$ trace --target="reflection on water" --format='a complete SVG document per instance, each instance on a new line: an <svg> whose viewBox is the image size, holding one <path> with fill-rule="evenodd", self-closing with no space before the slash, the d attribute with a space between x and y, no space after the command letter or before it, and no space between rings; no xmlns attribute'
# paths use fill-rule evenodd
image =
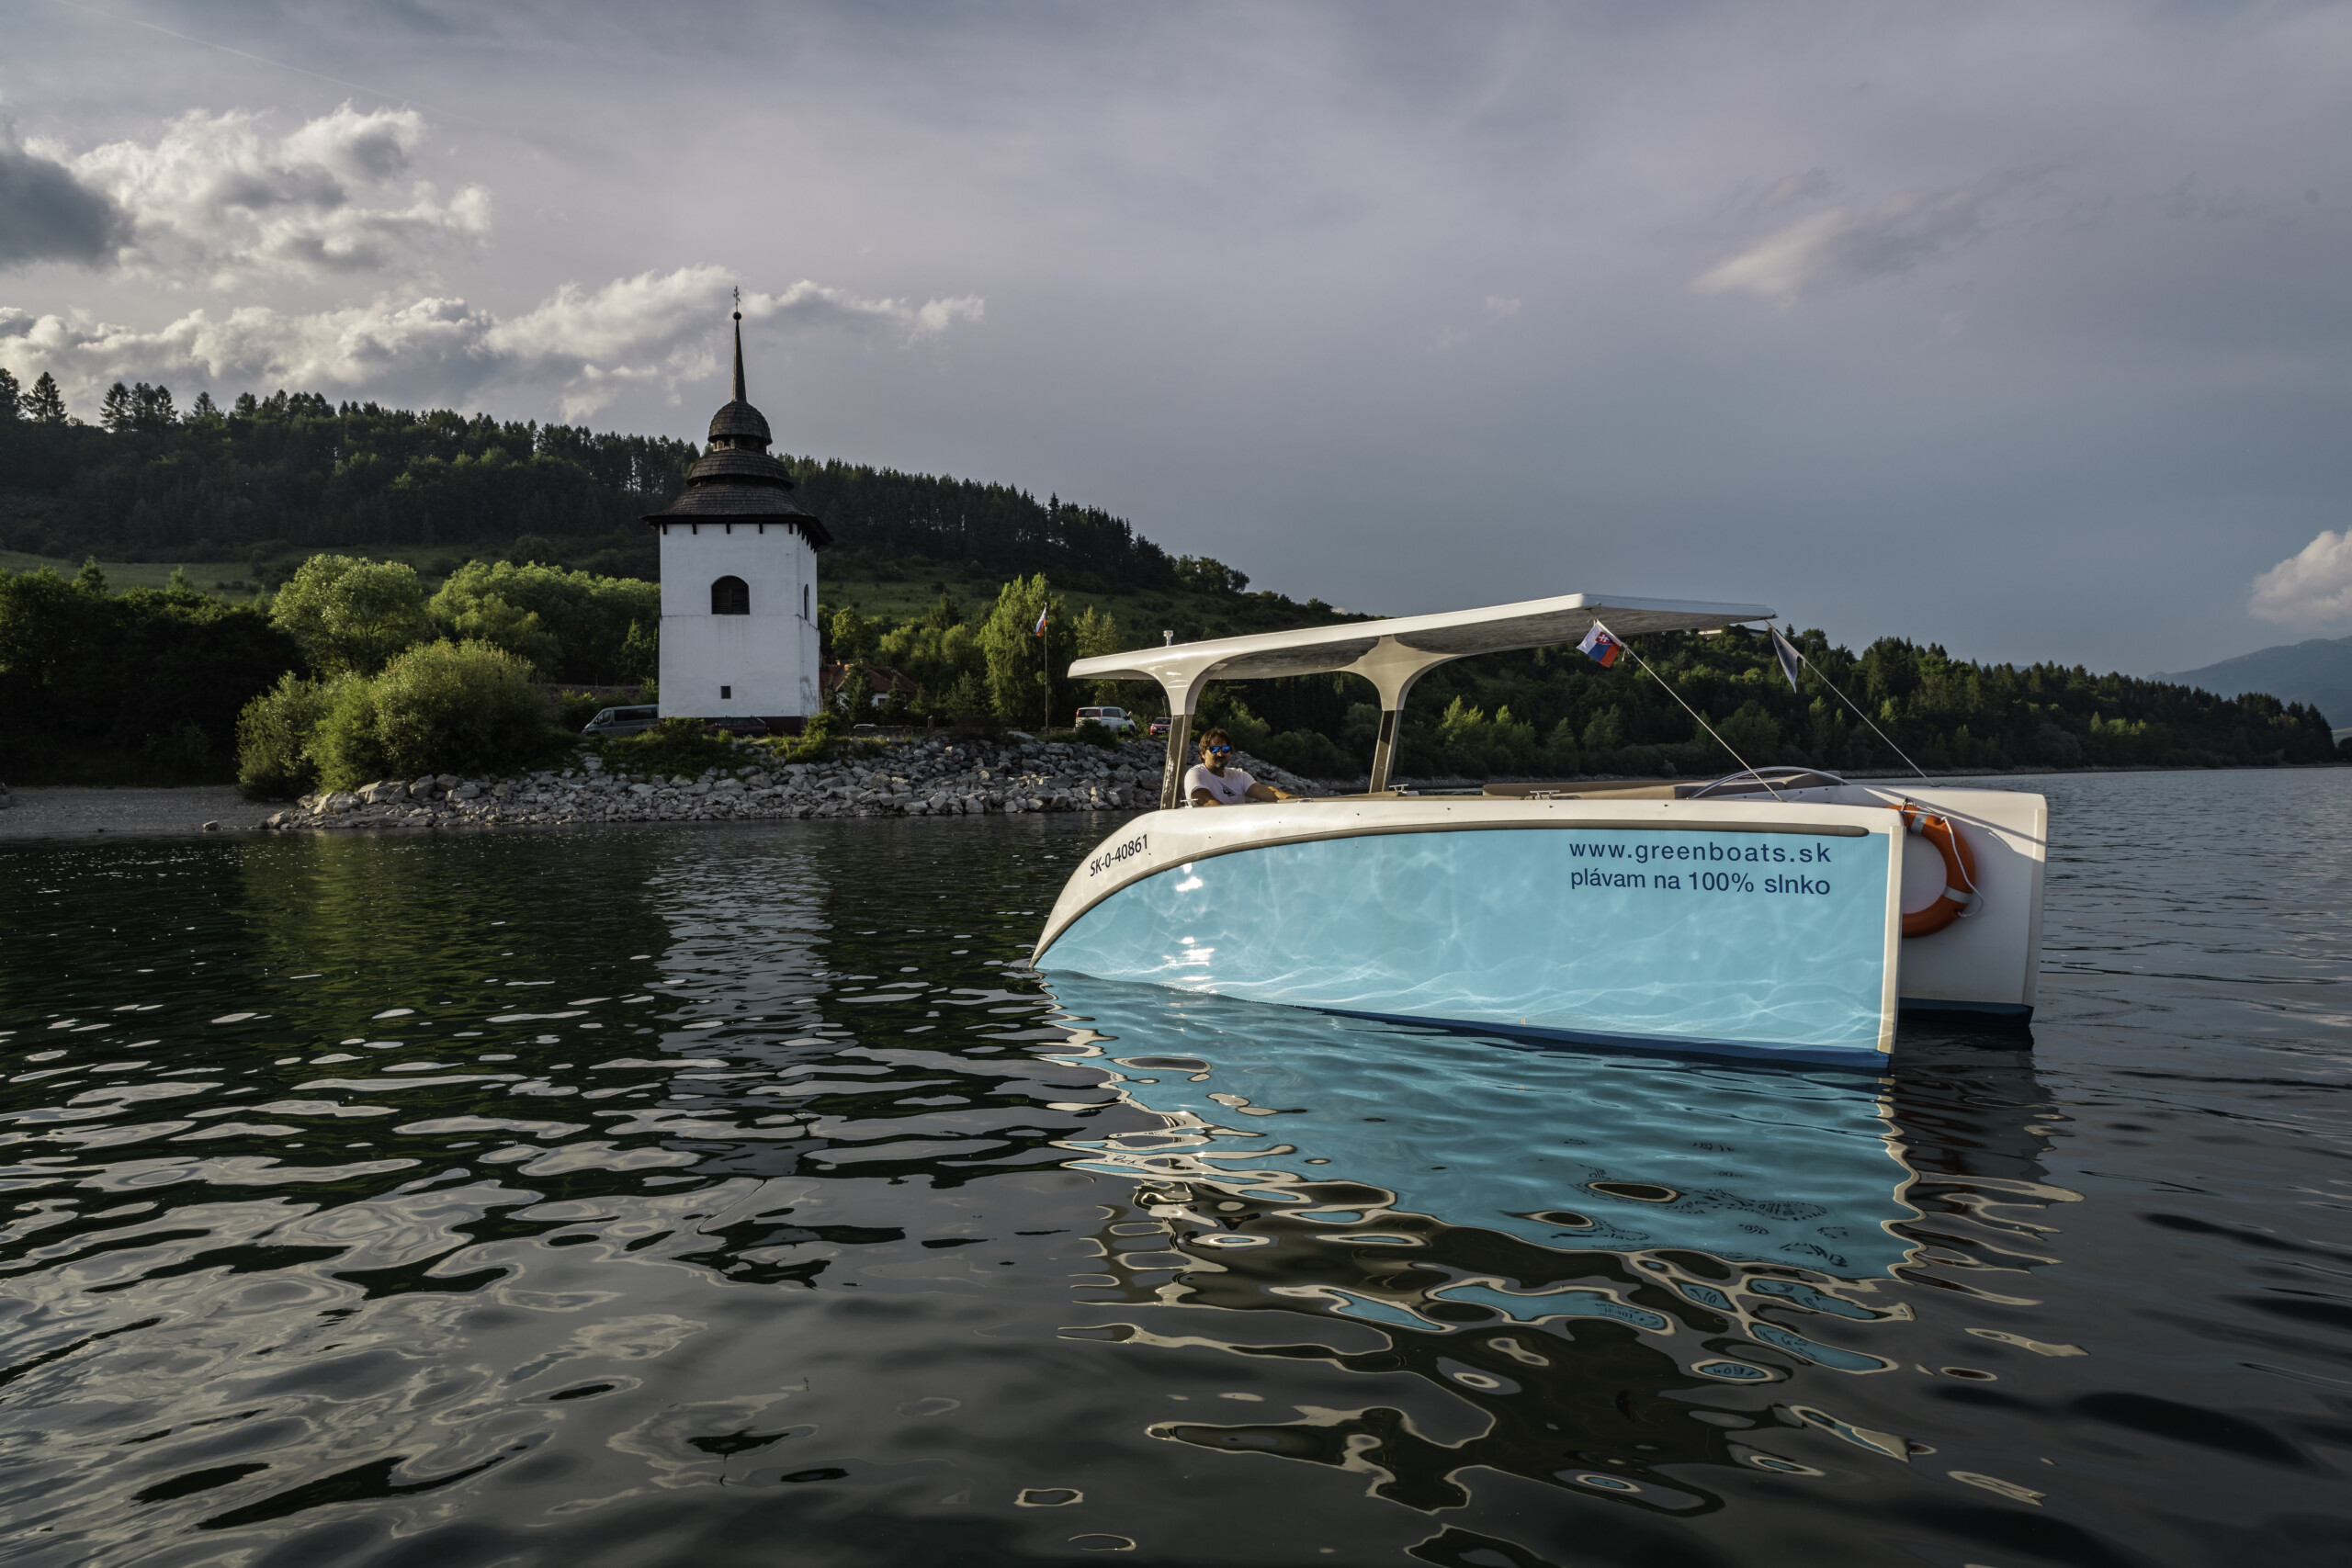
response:
<svg viewBox="0 0 2352 1568"><path fill-rule="evenodd" d="M1159 1423L1154 1435L1199 1446L1299 1459L1374 1474L1373 1494L1431 1510L1464 1506L1470 1493L1456 1472L1480 1469L1589 1490L1671 1513L1718 1508L1721 1495L1677 1466L1745 1464L1781 1473L1819 1473L1776 1452L1722 1385L1777 1385L1806 1367L1876 1374L1898 1363L1841 1342L1913 1313L1883 1285L1926 1254L1883 1081L1857 1075L1590 1053L1065 976L1052 987L1080 1030L1058 1059L1102 1066L1127 1100L1159 1114L1159 1126L1079 1143L1079 1168L1134 1178L1150 1221L1121 1227L1123 1278L1105 1303L1341 1317L1380 1332L1374 1348L1227 1346L1239 1354L1314 1354L1344 1368L1412 1373L1477 1408L1487 1426L1469 1441L1434 1443L1389 1407L1241 1424ZM1197 1322L1177 1336L1132 1321L1088 1331L1116 1342L1182 1347L1216 1331ZM1907 1443L1799 1405L1800 1418L1860 1446L1907 1459ZM1957 1171L1933 1184L1983 1201Z"/></svg>
<svg viewBox="0 0 2352 1568"><path fill-rule="evenodd" d="M2346 1167L2324 994L2347 955L2304 861L2246 848L2169 863L2236 898L2232 950L2165 969L2165 1013L2131 1008L2134 971L2180 944L2071 849L2052 865L2052 947L2080 980L2048 987L2037 1055L1912 1035L1886 1077L1522 1049L1476 1037L1114 987L1042 988L1018 964L1061 879L1107 823L1037 818L447 838L10 848L0 855L0 1551L27 1563L1028 1563L1104 1551L1155 1562L1743 1563L1788 1558L2015 1564L2326 1559L2348 1535L2335 1467L2352 1416L2351 1258L2329 1225ZM2122 856L2197 803L2130 779L2080 784Z"/></svg>
<svg viewBox="0 0 2352 1568"><path fill-rule="evenodd" d="M1912 1213L1900 1199L1906 1174L1888 1121L1884 1084L1859 1074L1537 1047L1458 1032L1340 1017L1069 976L1051 982L1066 1010L1089 1025L1085 1056L1109 1068L1130 1101L1168 1117L1168 1130L1106 1143L1100 1168L1216 1176L1277 1195L1300 1180L1395 1186L1388 1207L1427 1213L1445 1224L1500 1230L1542 1246L1614 1250L1697 1249L1731 1260L1787 1263L1854 1278L1883 1273L1905 1255L1893 1223ZM1121 1042L1146 1041L1158 1055L1133 1056Z"/></svg>

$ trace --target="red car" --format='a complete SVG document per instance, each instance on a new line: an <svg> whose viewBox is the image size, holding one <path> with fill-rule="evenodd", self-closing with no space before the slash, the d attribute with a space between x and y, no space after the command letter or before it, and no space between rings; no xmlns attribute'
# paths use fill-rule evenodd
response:
<svg viewBox="0 0 2352 1568"><path fill-rule="evenodd" d="M1166 716L1151 718L1148 725L1148 734L1156 738L1166 737L1172 729L1172 717Z"/></svg>

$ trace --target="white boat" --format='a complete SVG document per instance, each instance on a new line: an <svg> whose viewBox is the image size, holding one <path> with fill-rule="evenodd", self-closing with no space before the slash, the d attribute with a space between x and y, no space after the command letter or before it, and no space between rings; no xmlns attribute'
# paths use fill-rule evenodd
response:
<svg viewBox="0 0 2352 1568"><path fill-rule="evenodd" d="M1437 664L1476 654L1577 643L1597 621L1621 638L1770 621L1770 608L1577 594L1495 607L1160 647L1074 662L1072 679L1159 681L1172 716L1161 808L1122 826L1080 864L1051 911L1032 959L1035 968L1360 1015L1594 1043L1871 1066L1891 1051L1900 1010L1943 1010L2030 1021L2038 969L2048 807L2040 795L1850 782L1810 770L1770 770L1714 782L1491 786L1480 793L1418 793L1388 787L1400 711L1415 680ZM1367 794L1193 810L1181 799L1194 702L1207 682L1338 671L1363 674L1380 692L1382 716Z"/></svg>

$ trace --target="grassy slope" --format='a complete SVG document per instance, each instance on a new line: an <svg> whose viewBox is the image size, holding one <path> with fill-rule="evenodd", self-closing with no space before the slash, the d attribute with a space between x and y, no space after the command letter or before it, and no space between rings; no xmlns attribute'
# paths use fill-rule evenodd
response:
<svg viewBox="0 0 2352 1568"><path fill-rule="evenodd" d="M251 570L245 561L191 563L160 563L100 560L99 564L110 587L117 592L134 588L164 588L173 571L184 569L192 586L236 601L250 597L250 592L221 591L215 584L247 579ZM70 580L81 569L81 560L47 558L16 551L0 550L0 569L20 573L45 567Z"/></svg>
<svg viewBox="0 0 2352 1568"><path fill-rule="evenodd" d="M252 565L249 559L180 563L129 562L103 559L98 563L111 588L118 592L133 588L163 588L175 570L184 570L192 587L239 603L254 595ZM465 558L465 554L444 547L379 546L323 546L319 553L345 554L374 560L401 560L416 568L428 595L446 581L447 572L434 570ZM21 572L46 567L70 579L81 569L82 558L60 558L0 548L0 570Z"/></svg>

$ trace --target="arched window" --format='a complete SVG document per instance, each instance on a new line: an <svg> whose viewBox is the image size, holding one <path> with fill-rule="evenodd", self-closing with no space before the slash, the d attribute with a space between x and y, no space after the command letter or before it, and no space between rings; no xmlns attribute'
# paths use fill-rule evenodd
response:
<svg viewBox="0 0 2352 1568"><path fill-rule="evenodd" d="M748 615L750 612L750 596L747 583L739 577L730 575L719 578L711 584L711 612L717 615Z"/></svg>
<svg viewBox="0 0 2352 1568"><path fill-rule="evenodd" d="M810 618L810 607L809 604L810 591L810 586L804 582L802 586L802 597L801 617L805 620Z"/></svg>

